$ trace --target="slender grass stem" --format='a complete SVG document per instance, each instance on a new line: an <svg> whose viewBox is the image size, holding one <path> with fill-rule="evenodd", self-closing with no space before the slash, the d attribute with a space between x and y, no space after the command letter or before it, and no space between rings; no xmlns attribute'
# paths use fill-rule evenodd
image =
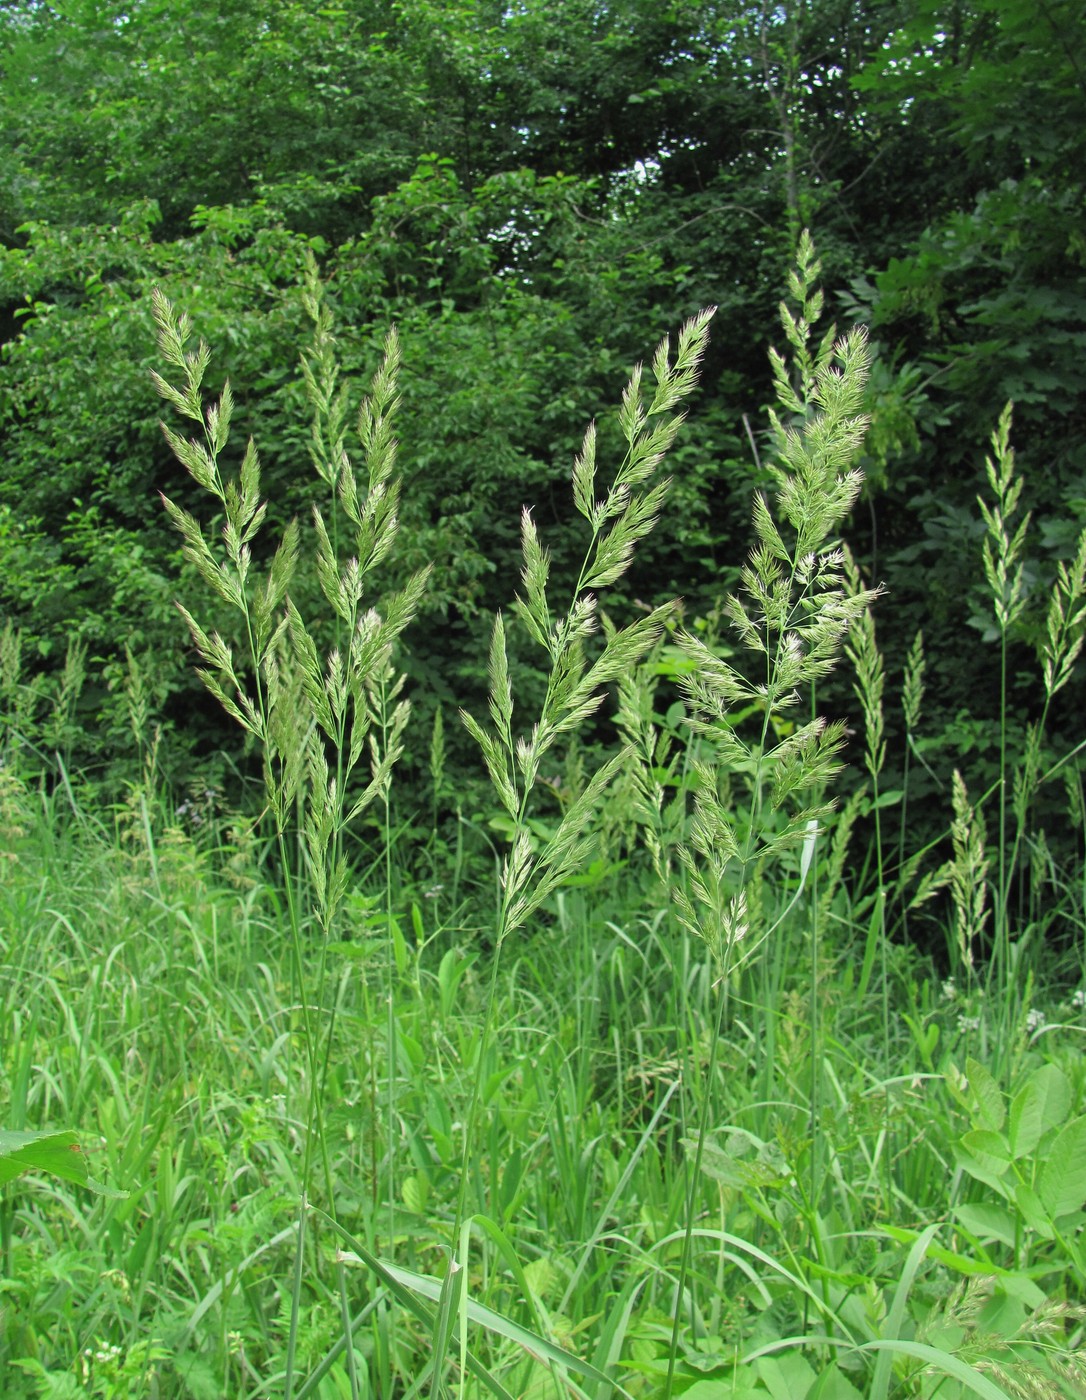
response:
<svg viewBox="0 0 1086 1400"><path fill-rule="evenodd" d="M715 1082L718 1048L726 1018L728 994L726 985L721 987L710 1046L710 1053L706 1076L706 1091L702 1096L693 1161L688 1167L684 1230L678 1275L676 1279L672 1329L668 1351L668 1363L664 1388L664 1400L669 1400L674 1391L675 1375L683 1310L683 1296L690 1268L694 1224L705 1141L707 1137L713 1096L710 1088ZM692 1295L691 1300L692 1317L696 1306Z"/></svg>

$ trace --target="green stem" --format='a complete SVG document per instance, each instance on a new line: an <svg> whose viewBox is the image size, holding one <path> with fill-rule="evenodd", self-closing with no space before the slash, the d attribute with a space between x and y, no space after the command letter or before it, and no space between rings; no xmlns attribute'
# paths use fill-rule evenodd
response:
<svg viewBox="0 0 1086 1400"><path fill-rule="evenodd" d="M694 1161L689 1173L685 1212L685 1224L679 1272L676 1284L673 1324L669 1347L668 1364L663 1400L670 1400L673 1392L681 1320L683 1295L689 1270L696 1199L705 1139L707 1134L718 1051L726 1012L728 990L726 980L722 985L715 1026L711 1042L706 1087L700 1110ZM690 1304L693 1312L693 1298Z"/></svg>

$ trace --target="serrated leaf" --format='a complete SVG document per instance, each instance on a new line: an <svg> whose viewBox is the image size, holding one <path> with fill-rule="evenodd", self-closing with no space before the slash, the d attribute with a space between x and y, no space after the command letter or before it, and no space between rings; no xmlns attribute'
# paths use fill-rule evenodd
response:
<svg viewBox="0 0 1086 1400"><path fill-rule="evenodd" d="M960 1141L961 1153L960 1160L965 1169L981 1180L990 1181L993 1177L999 1178L1008 1170L1011 1160L1009 1145L1001 1134L991 1129L974 1129L964 1135Z"/></svg>
<svg viewBox="0 0 1086 1400"><path fill-rule="evenodd" d="M1053 1220L1079 1209L1086 1200L1086 1117L1078 1117L1064 1127L1050 1146L1038 1183L1038 1194L1045 1209Z"/></svg>
<svg viewBox="0 0 1086 1400"><path fill-rule="evenodd" d="M979 1127L999 1131L1005 1125L1006 1107L1003 1093L986 1067L971 1057L966 1061L966 1074L971 1098L975 1108L975 1120Z"/></svg>
<svg viewBox="0 0 1086 1400"><path fill-rule="evenodd" d="M29 1171L41 1171L108 1196L121 1198L128 1194L107 1188L90 1177L84 1152L74 1131L16 1131L0 1130L0 1184L6 1183Z"/></svg>

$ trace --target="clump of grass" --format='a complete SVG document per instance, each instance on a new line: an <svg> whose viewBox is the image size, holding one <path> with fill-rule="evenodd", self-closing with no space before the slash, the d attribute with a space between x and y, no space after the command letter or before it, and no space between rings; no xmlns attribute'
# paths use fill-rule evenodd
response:
<svg viewBox="0 0 1086 1400"><path fill-rule="evenodd" d="M609 684L623 681L655 642L675 606L667 602L622 629L606 628L596 657L589 660L589 649L600 630L597 590L615 584L628 570L638 543L654 528L670 484L658 470L683 421L677 409L693 390L714 307L689 320L679 332L673 361L667 339L659 344L650 366L655 386L646 391L642 366L636 367L623 394L619 421L626 452L602 498L597 496L596 429L590 425L572 469L573 502L589 526L589 541L573 592L561 610L548 594L550 562L529 509L521 513L522 590L513 612L544 656L548 669L543 702L529 729L517 735L504 618L495 616L489 658L489 728L464 711L461 719L479 746L493 787L512 825L511 847L502 864L493 956L468 1115L464 1131L461 1174L452 1239L456 1248L448 1276L456 1285L444 1294L437 1336L447 1341L450 1317L459 1307L465 1267L461 1227L467 1212L487 1049L493 1030L501 953L509 934L527 924L539 908L586 862L594 843L589 827L605 792L632 756L626 745L592 770L549 839L534 853L529 823L545 757L602 706ZM444 1353L437 1347L435 1377Z"/></svg>
<svg viewBox="0 0 1086 1400"><path fill-rule="evenodd" d="M262 580L256 573L251 549L268 509L260 494L260 464L255 444L248 442L236 479L225 476L220 460L229 440L233 401L228 383L217 401L205 407L202 386L211 355L205 342L190 350L191 325L158 290L153 299L162 358L181 377L176 385L155 373L157 391L185 417L200 424L200 438L186 439L164 424L162 429L176 457L225 513L221 546L214 551L197 519L164 496L164 504L184 541L184 553L203 580L240 619L241 653L217 632L208 632L184 605L178 604L202 661L201 678L227 711L255 740L262 758L265 796L279 849L300 1002L307 1070L304 1117L306 1126L295 1274L284 1388L291 1395L312 1165L319 1155L329 1213L335 1218L336 1196L324 1126L324 1091L336 1009L320 1029L315 1018L327 1002L328 948L347 890L349 871L344 845L347 829L376 800L383 805L386 860L391 860L389 794L392 771L401 754L410 707L391 662L396 642L417 611L430 570L421 570L397 593L374 595L372 579L396 542L398 494L392 422L398 403L399 344L393 330L356 421L366 474L361 479L345 447L348 407L336 364L331 320L312 258L303 299L315 332L301 368L313 413L312 462L330 494L331 529L320 507L314 507L315 571L321 594L335 621L335 641L325 655L289 592L299 564L300 528L294 520L286 528ZM311 915L320 936L316 973L311 986L302 930ZM301 812L302 881L296 881L290 841L297 812ZM343 1326L350 1337L350 1316L341 1272ZM395 1027L389 1024L389 1053L394 1055ZM369 780L357 783L365 762ZM386 867L386 898L392 878Z"/></svg>
<svg viewBox="0 0 1086 1400"><path fill-rule="evenodd" d="M699 636L681 630L677 642L693 666L679 678L691 730L702 742L693 764L697 785L689 842L679 852L687 881L673 890L679 921L705 943L716 969L719 992L707 1079L713 1085L731 975L773 930L752 928L747 894L755 873L777 854L801 847L801 886L809 870L817 837L834 807L824 789L839 767L846 725L815 714L779 738L772 718L797 711L817 683L836 665L849 634L859 628L878 591L850 584L838 533L858 495L863 480L856 463L867 421L862 411L869 356L860 328L838 339L832 326L814 347L811 329L821 315L820 269L809 235L803 234L789 283L796 311L781 303L781 319L793 362L770 352L779 410L770 412L774 456L766 462L775 484L775 513L762 493L754 498L753 525L757 541L743 570L741 592L728 597L723 610L741 646L755 660L751 676L714 653ZM685 1237L677 1282L666 1390L673 1388L700 1172L713 1095L704 1094L688 1185ZM722 795L722 775L737 771L749 775L749 809L743 822ZM753 710L761 719L750 737L737 724L736 715Z"/></svg>
<svg viewBox="0 0 1086 1400"><path fill-rule="evenodd" d="M970 800L963 775L955 771L953 785L952 857L920 892L924 894L949 883L953 904L952 964L968 983L975 975L975 955L991 947L983 977L989 1016L981 1019L982 1036L992 1033L992 1050L1001 1075L1009 1074L1016 1027L1027 1010L1022 991L1029 983L1023 958L1033 915L1039 914L1031 887L1028 904L1024 892L1034 870L1045 879L1046 849L1043 832L1030 831L1031 809L1041 787L1075 759L1083 744L1050 763L1046 732L1054 697L1068 685L1082 649L1086 615L1086 528L1080 534L1072 559L1060 561L1044 620L1037 619L1037 655L1044 693L1040 713L1026 726L1017 760L1013 762L1009 692L1010 643L1031 609L1026 579L1026 552L1031 513L1021 511L1024 480L1017 471L1012 441L1012 404L1007 404L991 437L991 451L984 461L989 496L977 496L986 531L982 552L984 573L999 639L1000 710L996 832L993 852L987 852L983 809L985 798Z"/></svg>
<svg viewBox="0 0 1086 1400"><path fill-rule="evenodd" d="M812 339L818 266L805 239L784 324L793 363L776 358L775 491L755 503L755 547L726 613L741 646L723 662L709 639L678 633L690 741L653 711L644 681L676 616L666 604L622 632L609 627L595 598L620 576L665 499L660 470L705 341L703 316L631 380L621 410L627 452L608 488L597 487L593 432L574 465L573 490L589 536L577 587L557 604L546 551L530 514L523 517L521 597L493 626L489 718L468 718L511 832L487 954L444 945L447 929L413 909L417 943L410 956L393 920L391 782L410 716L392 648L416 595L383 597L374 584L395 538L394 340L362 415L363 470L349 466L349 403L336 366L333 330L314 272L305 293L315 335L302 372L314 411L313 464L328 493L308 534L295 525L260 569L263 509L255 451L228 476L230 396L205 407L200 382L208 366L182 318L160 303L171 399L201 433L179 447L227 528L220 540L176 512L189 554L236 624L236 642L193 620L210 684L260 745L285 894L248 867L246 895L212 884L210 858L155 819L151 702L137 665L130 669L128 708L145 775L114 819L57 820L77 795L0 770L0 822L22 832L4 855L0 1057L14 1127L60 1116L100 1138L101 1177L137 1188L125 1203L33 1189L0 1207L0 1254L6 1268L0 1390L20 1398L62 1392L321 1395L441 1392L458 1364L465 1393L541 1394L539 1364L555 1367L554 1387L608 1395L624 1362L630 1391L818 1395L975 1385L981 1368L1008 1393L1047 1394L1048 1371L1082 1385L1077 1319L1058 1299L1078 1275L1026 1218L987 1240L984 1212L961 1213L960 1135L926 1081L937 1077L929 968L873 920L858 983L822 928L834 888L858 880L847 864L847 831L882 772L883 676L864 585L836 541L855 493L863 337ZM951 868L923 880L918 898L947 883L959 969L984 950L997 890L977 799L956 779ZM817 682L846 649L855 663L868 784L837 817L830 850L816 860L843 733L816 713ZM80 665L55 689L23 690L12 634L0 638L0 695L10 756L64 732ZM576 881L601 826L643 829L654 887L679 885L673 904L646 912L637 878L592 891ZM1059 570L1041 661L1049 700L1067 683L1081 642L1086 545ZM1011 814L1024 842L1038 785L1074 770L1036 740L1015 773ZM536 646L547 676L542 704L525 720L514 692L506 643L516 627ZM593 766L575 736L616 686L621 752ZM975 1270L995 1260L1000 1272L992 1300L952 1295L945 1267ZM348 823L365 813L385 846L367 873L351 870ZM884 1072L872 1073L869 986L877 953L882 964ZM894 967L909 998L914 1043L886 1028L886 989ZM1082 1033L1080 998L1028 1048L1034 1058ZM557 766L563 773L563 816L549 838L534 819ZM923 683L919 641L906 671L907 728L917 732ZM435 800L448 782L443 719L429 741ZM385 934L385 1020L369 990L376 938ZM1016 1142L1034 1115L1036 1090L1008 1100ZM319 1207L362 1216L362 1245L334 1217L318 1236ZM908 1119L909 1151L893 1161L891 1124ZM1011 553L992 545L994 579L1012 577ZM335 1274L316 1265L329 1243L345 1245ZM315 592L329 615L320 633L305 616ZM737 1009L760 972L762 1006ZM685 1319L692 1365L675 1366ZM1050 1300L1021 1326L1042 1285Z"/></svg>

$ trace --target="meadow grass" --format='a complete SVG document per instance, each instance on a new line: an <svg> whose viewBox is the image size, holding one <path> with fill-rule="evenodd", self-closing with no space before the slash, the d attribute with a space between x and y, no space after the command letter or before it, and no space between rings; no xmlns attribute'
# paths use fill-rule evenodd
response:
<svg viewBox="0 0 1086 1400"><path fill-rule="evenodd" d="M451 898L415 883L395 823L394 764L413 735L394 655L426 579L391 593L374 582L396 543L394 338L358 422L362 469L353 467L332 325L314 272L304 293L315 334L303 374L314 410L313 467L328 493L307 539L291 526L260 572L251 556L264 516L255 448L229 478L229 390L209 407L201 394L211 355L161 298L162 393L202 434L170 443L227 524L221 542L175 506L190 562L237 623L234 642L187 614L209 686L258 744L265 778L265 825L167 798L158 781L152 721L133 672L130 707L143 766L125 801L106 811L65 767L63 738L87 659L76 648L52 692L22 680L15 634L4 634L0 818L7 846L0 898L0 1049L7 1129L78 1128L97 1177L127 1195L93 1195L47 1174L8 1181L0 1205L0 1390L11 1397L543 1395L737 1397L1054 1397L1083 1393L1081 1207L1086 1195L1081 938L1046 949L1045 929L1082 929L1084 872L1023 859L1041 844L1030 805L1043 782L1079 770L1042 743L1049 701L1070 679L1082 636L1085 547L1061 569L1040 647L1043 712L1016 781L1008 763L993 864L980 803L954 774L944 859L908 849L906 765L896 855L884 822L886 678L867 586L838 540L861 481L863 337L811 336L820 308L814 252L804 240L782 318L790 358L775 357L772 493L754 503L754 547L737 596L721 604L734 641L682 629L669 603L623 629L600 617L597 593L617 581L667 500L661 469L706 340L708 315L695 319L628 385L620 415L627 454L600 487L591 430L573 469L574 502L586 521L586 558L571 597L553 600L545 544L525 511L519 599L492 628L489 719L468 717L507 833L496 896L460 854ZM986 575L998 608L1008 604L1025 535L1004 525L1015 503L1007 419L995 437ZM523 718L505 642L515 624L539 649L542 704ZM596 762L575 736L615 687L619 748ZM818 684L840 657L854 667L857 713L824 719ZM849 719L866 782L836 811L830 790ZM922 642L900 681L912 754L922 738ZM940 968L891 932L941 917L949 956ZM332 626L307 624L290 591L310 563ZM537 820L541 784L580 771L558 823ZM376 846L364 871L350 867L351 829L364 812ZM427 740L436 791L443 766L441 726ZM619 878L583 873L601 850ZM865 818L872 852L852 854Z"/></svg>

